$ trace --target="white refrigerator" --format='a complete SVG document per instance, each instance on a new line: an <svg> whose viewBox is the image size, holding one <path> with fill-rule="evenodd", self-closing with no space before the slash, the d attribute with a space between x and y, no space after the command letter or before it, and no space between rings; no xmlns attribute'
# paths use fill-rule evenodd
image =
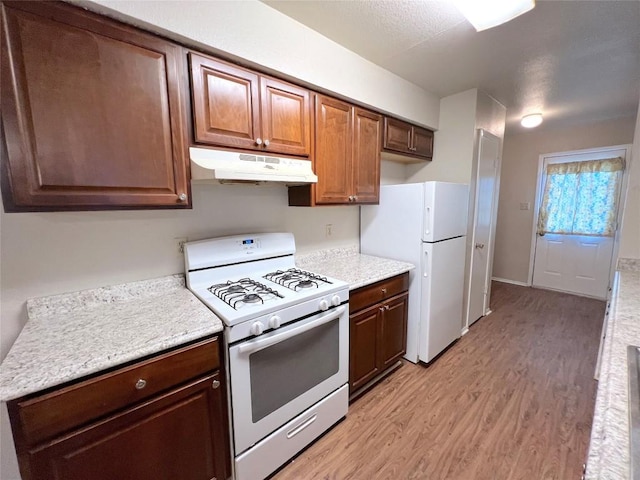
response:
<svg viewBox="0 0 640 480"><path fill-rule="evenodd" d="M410 274L406 359L415 363L419 361L428 363L461 335L462 326L464 274L469 193L468 185L443 182L428 182L423 183L381 186L379 205L361 206L361 253L408 262L417 266Z"/></svg>

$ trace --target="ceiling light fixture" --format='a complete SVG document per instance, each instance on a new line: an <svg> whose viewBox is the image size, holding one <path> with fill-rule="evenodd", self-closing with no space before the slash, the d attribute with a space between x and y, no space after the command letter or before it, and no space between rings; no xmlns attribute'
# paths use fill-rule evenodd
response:
<svg viewBox="0 0 640 480"><path fill-rule="evenodd" d="M542 114L537 113L535 114L530 114L522 117L521 121L521 125L526 128L533 128L538 126L542 123L543 119Z"/></svg>
<svg viewBox="0 0 640 480"><path fill-rule="evenodd" d="M527 12L534 8L535 4L535 0L453 0L454 4L459 10L475 28L479 32L503 24L522 14Z"/></svg>

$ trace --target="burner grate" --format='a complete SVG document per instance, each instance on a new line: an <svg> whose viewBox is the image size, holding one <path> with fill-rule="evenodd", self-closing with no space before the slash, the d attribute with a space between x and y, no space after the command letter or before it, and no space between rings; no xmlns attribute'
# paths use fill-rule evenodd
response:
<svg viewBox="0 0 640 480"><path fill-rule="evenodd" d="M285 271L279 270L264 275L263 278L285 287L291 290L298 291L304 289L315 288L319 288L319 283L331 284L331 282L325 277L306 271L294 268L292 268Z"/></svg>
<svg viewBox="0 0 640 480"><path fill-rule="evenodd" d="M275 290L261 283L248 278L244 278L236 281L228 281L224 283L213 285L207 289L214 295L236 310L242 305L247 304L255 304L259 303L264 304L264 301L274 297L285 298Z"/></svg>

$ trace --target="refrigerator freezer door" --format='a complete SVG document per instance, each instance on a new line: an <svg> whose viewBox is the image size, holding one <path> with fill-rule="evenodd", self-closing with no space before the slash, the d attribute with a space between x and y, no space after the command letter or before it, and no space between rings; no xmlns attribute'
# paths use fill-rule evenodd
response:
<svg viewBox="0 0 640 480"><path fill-rule="evenodd" d="M422 239L426 242L435 242L467 234L467 220L469 204L469 186L464 184L431 181L424 184L425 194L423 230Z"/></svg>
<svg viewBox="0 0 640 480"><path fill-rule="evenodd" d="M422 251L422 261L420 266L422 307L419 343L419 360L428 363L461 335L462 325L464 270L466 240L464 236L436 243L424 243Z"/></svg>

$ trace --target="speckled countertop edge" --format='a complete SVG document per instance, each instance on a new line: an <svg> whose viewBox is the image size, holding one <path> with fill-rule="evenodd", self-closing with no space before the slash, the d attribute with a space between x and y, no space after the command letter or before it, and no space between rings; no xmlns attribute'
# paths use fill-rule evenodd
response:
<svg viewBox="0 0 640 480"><path fill-rule="evenodd" d="M28 306L29 319L0 367L0 401L6 401L43 390L214 334L222 330L222 322L184 286L184 277L180 275L30 300Z"/></svg>
<svg viewBox="0 0 640 480"><path fill-rule="evenodd" d="M357 247L346 247L348 248L324 250L308 254L296 255L296 265L301 268L348 282L350 291L409 271L415 268L413 264L367 255L359 254Z"/></svg>
<svg viewBox="0 0 640 480"><path fill-rule="evenodd" d="M640 271L618 271L616 275L603 348L600 373L585 478L589 480L619 480L628 479L630 475L628 396L627 344L640 345Z"/></svg>

